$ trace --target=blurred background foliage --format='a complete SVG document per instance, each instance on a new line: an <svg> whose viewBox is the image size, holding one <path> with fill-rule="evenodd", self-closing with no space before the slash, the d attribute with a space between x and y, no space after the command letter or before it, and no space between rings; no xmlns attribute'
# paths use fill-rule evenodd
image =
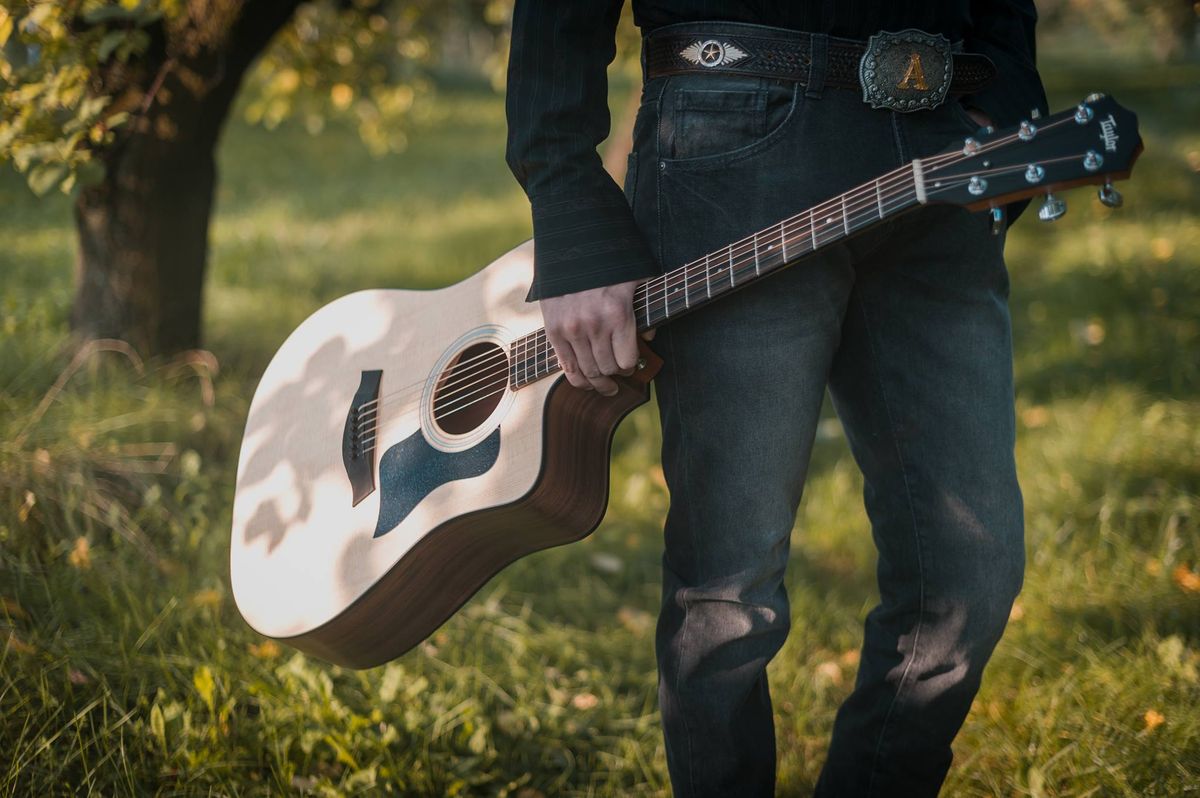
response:
<svg viewBox="0 0 1200 798"><path fill-rule="evenodd" d="M172 55L220 43L238 16L259 13L259 3L234 1L130 0L114 3L103 0L0 1L0 104L7 110L0 126L0 160L10 161L38 195L59 187L65 193L99 178L92 152L113 143L114 133L147 98L154 86L133 85L129 75L144 60L175 68ZM504 27L511 8L501 0L345 0L302 3L257 63L246 85L245 118L271 129L287 117L301 116L309 133L319 134L328 118L348 118L355 123L366 146L376 155L404 148L403 121L418 92L429 90L428 70L438 60L451 69L500 74L505 51Z"/></svg>
<svg viewBox="0 0 1200 798"><path fill-rule="evenodd" d="M514 563L416 652L366 673L334 668L255 635L239 618L228 589L229 510L242 425L257 378L282 339L309 313L339 295L367 287L437 288L471 273L529 235L529 206L504 165L503 75L506 2L300 3L245 76L222 138L202 321L205 347L154 357L126 342L72 338L81 198L111 176L96 168L155 110L146 104L165 63L197 57L229 32L236 3L1 3L0 150L17 168L0 175L0 795L139 795L667 795L654 689L653 634L665 489L657 462L656 414L647 406L623 423L614 446L612 506L603 526L586 541ZM1200 201L1200 80L1193 5L1125 0L1043 1L1039 51L1053 109L1101 89L1138 112L1146 148L1119 212L1102 207L1087 190L1068 192L1071 212L1053 227L1022 219L1008 239L1017 384L1018 468L1025 493L1029 567L1025 588L958 741L947 796L1190 796L1200 781ZM837 706L853 686L863 616L877 599L861 481L832 410L826 409L793 542L788 584L797 624L771 670L779 739L781 796L811 793ZM637 96L636 32L626 18L613 77L614 158Z"/></svg>
<svg viewBox="0 0 1200 798"><path fill-rule="evenodd" d="M250 122L272 128L288 117L301 116L309 133L319 134L330 117L352 119L368 149L376 155L404 149L404 121L417 94L430 89L430 73L486 74L497 86L502 84L512 0L315 0L302 4L257 63L245 88L244 114ZM39 195L58 187L66 193L100 176L90 152L113 143L113 130L126 122L142 96L120 96L103 73L131 69L161 35L182 50L221 38L236 15L256 13L256 2L161 0L1 0L0 5L0 105L9 110L0 124L0 161L10 161ZM1200 5L1190 0L1044 0L1038 3L1042 29L1060 47L1168 62L1195 59L1200 51ZM627 6L621 32L624 59L636 60L636 32Z"/></svg>
<svg viewBox="0 0 1200 798"><path fill-rule="evenodd" d="M329 120L349 119L373 156L402 151L407 141L406 123L419 97L455 76L484 75L501 85L511 0L118 0L1 0L0 15L0 102L6 110L0 125L0 161L10 161L39 196L56 189L75 197L78 289L71 315L72 328L80 338L121 338L147 354L171 354L201 347L201 300L208 259L208 226L216 180L212 155L235 96L241 96L244 117L269 129L297 116L311 135L320 135ZM1043 4L1044 30L1052 30L1057 47L1126 58L1150 57L1164 63L1197 57L1197 5L1181 0L1051 0ZM635 104L620 111L605 164L620 180ZM634 70L638 38L627 7L621 28L620 69Z"/></svg>

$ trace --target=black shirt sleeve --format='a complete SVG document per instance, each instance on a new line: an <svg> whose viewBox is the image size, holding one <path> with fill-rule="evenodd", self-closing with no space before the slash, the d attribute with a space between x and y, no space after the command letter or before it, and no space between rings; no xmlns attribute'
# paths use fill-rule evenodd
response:
<svg viewBox="0 0 1200 798"><path fill-rule="evenodd" d="M615 33L623 0L517 0L513 14L513 33L508 68L506 110L508 125L506 160L531 201L533 219L535 275L527 300L536 300L658 274L658 269L620 188L605 171L596 148L609 134L606 67L615 57Z"/></svg>
<svg viewBox="0 0 1200 798"><path fill-rule="evenodd" d="M1007 127L1029 118L1034 107L1044 114L1048 113L1046 94L1036 68L1035 33L1037 14L1033 0L971 0L971 31L964 41L965 50L986 55L997 65L998 75L988 86L967 100L967 104L986 112L998 127Z"/></svg>

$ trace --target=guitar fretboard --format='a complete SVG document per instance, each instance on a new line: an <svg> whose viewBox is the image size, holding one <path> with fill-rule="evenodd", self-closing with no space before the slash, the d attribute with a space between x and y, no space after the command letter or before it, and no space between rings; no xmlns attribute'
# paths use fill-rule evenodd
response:
<svg viewBox="0 0 1200 798"><path fill-rule="evenodd" d="M639 285L634 293L633 310L639 332L652 329L780 269L817 250L866 229L923 202L925 192L920 160L916 161L779 222ZM559 371L560 366L543 328L515 340L510 347L510 385L515 389Z"/></svg>

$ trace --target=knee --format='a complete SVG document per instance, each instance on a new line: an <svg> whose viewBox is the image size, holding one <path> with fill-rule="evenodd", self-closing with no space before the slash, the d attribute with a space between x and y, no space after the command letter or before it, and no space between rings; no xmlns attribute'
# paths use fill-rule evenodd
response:
<svg viewBox="0 0 1200 798"><path fill-rule="evenodd" d="M1013 605L1023 586L1025 565L1024 545L1014 545L996 551L975 569L971 583L965 587L970 625L976 632L977 636L994 644L1000 637L1008 622Z"/></svg>
<svg viewBox="0 0 1200 798"><path fill-rule="evenodd" d="M670 596L659 619L659 654L676 667L680 681L697 685L721 678L721 674L748 668L753 671L762 669L782 646L790 628L788 603L782 588L767 600L748 601L743 597L717 587L682 588Z"/></svg>

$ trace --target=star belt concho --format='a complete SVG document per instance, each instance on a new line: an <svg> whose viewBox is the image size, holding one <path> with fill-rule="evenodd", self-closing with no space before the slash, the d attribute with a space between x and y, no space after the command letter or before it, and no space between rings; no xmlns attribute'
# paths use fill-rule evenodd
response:
<svg viewBox="0 0 1200 798"><path fill-rule="evenodd" d="M691 63L704 67L711 68L732 64L746 57L746 53L735 45L721 42L715 39L711 39L701 42L696 42L685 48L680 52L680 56Z"/></svg>
<svg viewBox="0 0 1200 798"><path fill-rule="evenodd" d="M896 32L881 32L869 38L866 50L859 64L859 77L864 99L872 108L884 108L904 112L935 108L944 102L953 79L954 65L950 42L943 36L930 34L913 29Z"/></svg>

